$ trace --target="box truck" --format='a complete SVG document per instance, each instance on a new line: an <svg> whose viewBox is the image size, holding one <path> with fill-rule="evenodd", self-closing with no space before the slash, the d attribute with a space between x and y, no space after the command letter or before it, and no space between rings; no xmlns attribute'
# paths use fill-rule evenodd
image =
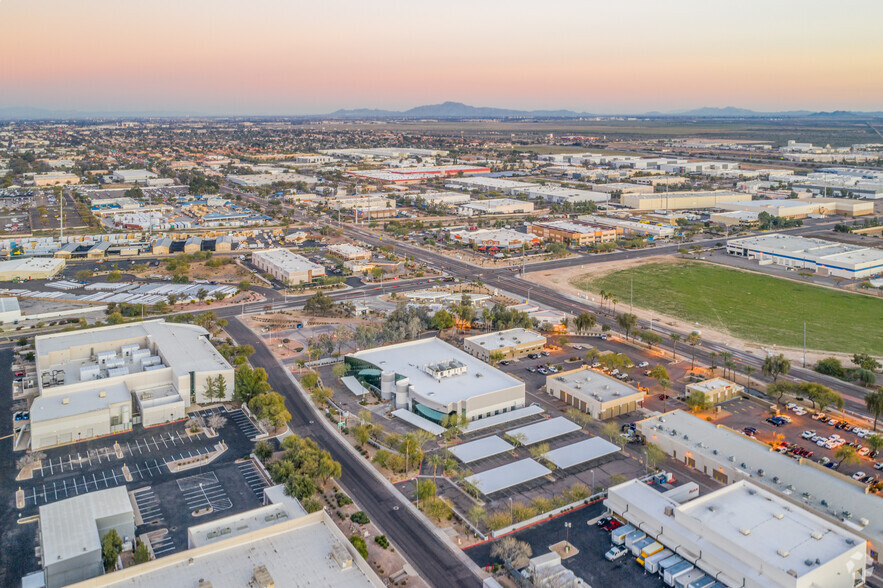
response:
<svg viewBox="0 0 883 588"><path fill-rule="evenodd" d="M632 549L632 546L637 542L646 537L646 534L642 531L638 530L634 530L625 536L624 543L625 547Z"/></svg>
<svg viewBox="0 0 883 588"><path fill-rule="evenodd" d="M654 574L659 571L659 564L673 555L672 551L668 549L664 549L646 558L644 562L644 567L649 573Z"/></svg>
<svg viewBox="0 0 883 588"><path fill-rule="evenodd" d="M645 548L655 542L655 540L649 537L645 537L633 543L630 549L634 557L638 557L642 553Z"/></svg>
<svg viewBox="0 0 883 588"><path fill-rule="evenodd" d="M658 541L654 541L646 546L644 546L637 559L637 563L640 565L644 565L647 558L660 552L663 551L663 545L657 542Z"/></svg>
<svg viewBox="0 0 883 588"><path fill-rule="evenodd" d="M677 578L692 571L694 567L689 561L683 561L665 570L663 574L663 581L668 586L674 586Z"/></svg>
<svg viewBox="0 0 883 588"><path fill-rule="evenodd" d="M613 544L618 545L622 545L624 542L626 536L630 533L635 531L635 528L631 525L625 525L616 529L611 532L611 540Z"/></svg>

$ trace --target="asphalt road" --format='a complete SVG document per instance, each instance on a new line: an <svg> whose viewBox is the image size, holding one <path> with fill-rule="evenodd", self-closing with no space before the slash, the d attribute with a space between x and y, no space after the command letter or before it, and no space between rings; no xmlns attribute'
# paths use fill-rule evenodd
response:
<svg viewBox="0 0 883 588"><path fill-rule="evenodd" d="M290 426L296 434L312 438L341 464L342 474L338 481L378 525L417 570L421 577L431 585L442 587L455 586L479 586L481 582L458 558L451 546L445 544L426 523L407 508L401 506L402 497L380 482L368 469L372 467L343 446L346 441L313 420L320 417L316 416L311 405L294 387L270 351L257 336L232 315L226 330L240 344L251 344L256 352L249 358L253 366L264 368L268 374L268 380L274 390L285 396L292 415Z"/></svg>

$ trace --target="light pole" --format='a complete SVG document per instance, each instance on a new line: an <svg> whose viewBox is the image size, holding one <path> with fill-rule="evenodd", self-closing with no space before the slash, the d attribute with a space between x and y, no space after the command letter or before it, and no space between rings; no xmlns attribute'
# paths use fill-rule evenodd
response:
<svg viewBox="0 0 883 588"><path fill-rule="evenodd" d="M565 522L564 524L566 532L566 543L569 543L569 529L571 528L572 524L571 522Z"/></svg>
<svg viewBox="0 0 883 588"><path fill-rule="evenodd" d="M594 494L595 490L595 473L593 469L591 471L590 469L592 476L592 494Z"/></svg>
<svg viewBox="0 0 883 588"><path fill-rule="evenodd" d="M510 521L514 522L513 505L512 501L512 497L510 495L509 499L510 509Z"/></svg>

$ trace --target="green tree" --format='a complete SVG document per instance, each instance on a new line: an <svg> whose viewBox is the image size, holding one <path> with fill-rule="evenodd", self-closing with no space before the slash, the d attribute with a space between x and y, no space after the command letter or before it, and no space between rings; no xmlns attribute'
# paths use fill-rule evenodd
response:
<svg viewBox="0 0 883 588"><path fill-rule="evenodd" d="M345 363L336 363L332 368L332 373L335 377L340 378L344 377L347 372L347 368Z"/></svg>
<svg viewBox="0 0 883 588"><path fill-rule="evenodd" d="M779 376L785 376L790 372L791 364L789 360L782 354L776 355L768 355L765 359L762 370L764 375L772 376L775 384Z"/></svg>
<svg viewBox="0 0 883 588"><path fill-rule="evenodd" d="M226 381L223 375L219 374L214 378L207 378L204 392L205 396L208 400L222 400L226 399L228 390Z"/></svg>
<svg viewBox="0 0 883 588"><path fill-rule="evenodd" d="M301 376L301 382L303 386L309 390L316 387L318 383L318 375L314 372L307 372Z"/></svg>
<svg viewBox="0 0 883 588"><path fill-rule="evenodd" d="M659 334L654 331L642 330L639 335L640 339L645 343L651 348L655 345L659 344L662 340L662 338Z"/></svg>
<svg viewBox="0 0 883 588"><path fill-rule="evenodd" d="M860 463L861 459L855 447L848 445L843 445L835 452L835 459L839 460L839 465L848 464L856 464Z"/></svg>
<svg viewBox="0 0 883 588"><path fill-rule="evenodd" d="M123 541L115 529L111 529L101 538L102 556L104 567L106 571L112 571L115 567L118 557L122 550Z"/></svg>
<svg viewBox="0 0 883 588"><path fill-rule="evenodd" d="M91 270L85 269L77 271L75 275L77 280L83 281L93 276L94 272Z"/></svg>
<svg viewBox="0 0 883 588"><path fill-rule="evenodd" d="M647 464L650 467L654 467L658 464L664 461L667 457L666 453L658 446L654 444L648 444L645 449Z"/></svg>
<svg viewBox="0 0 883 588"><path fill-rule="evenodd" d="M616 320L625 335L628 341L631 332L637 324L637 316L631 313L622 313L616 316Z"/></svg>
<svg viewBox="0 0 883 588"><path fill-rule="evenodd" d="M867 410L874 418L873 430L876 431L878 419L883 413L883 389L878 388L878 389L867 393L864 398Z"/></svg>
<svg viewBox="0 0 883 588"><path fill-rule="evenodd" d="M596 319L590 312L583 312L575 317L574 324L577 334L580 334L593 328L596 324Z"/></svg>
<svg viewBox="0 0 883 588"><path fill-rule="evenodd" d="M441 331L452 328L455 323L453 316L449 312L444 309L440 309L434 314L431 321L431 326L435 329Z"/></svg>
<svg viewBox="0 0 883 588"><path fill-rule="evenodd" d="M489 362L493 367L505 358L504 353L499 351L492 351L489 355Z"/></svg>
<svg viewBox="0 0 883 588"><path fill-rule="evenodd" d="M712 404L707 395L703 392L698 390L693 392L686 398L686 404L695 412L710 408Z"/></svg>
<svg viewBox="0 0 883 588"><path fill-rule="evenodd" d="M416 493L418 500L425 501L430 498L435 497L437 491L436 484L430 480L417 480L417 486Z"/></svg>
<svg viewBox="0 0 883 588"><path fill-rule="evenodd" d="M253 398L261 394L268 392L271 388L267 380L267 372L262 368L253 369L248 364L243 364L236 370L234 380L234 396L236 400L241 403L247 403Z"/></svg>
<svg viewBox="0 0 883 588"><path fill-rule="evenodd" d="M881 364L873 357L865 353L857 353L853 355L853 363L859 367L866 370L872 371L872 372L881 368Z"/></svg>
<svg viewBox="0 0 883 588"><path fill-rule="evenodd" d="M854 375L856 380L866 387L872 387L876 382L876 375L873 371L866 369L862 368L855 371Z"/></svg>
<svg viewBox="0 0 883 588"><path fill-rule="evenodd" d="M814 369L819 373L838 378L843 378L846 372L845 371L840 360L834 357L827 357L816 362Z"/></svg>
<svg viewBox="0 0 883 588"><path fill-rule="evenodd" d="M272 455L273 453L272 447L270 445L267 441L262 440L255 444L253 452L260 461L265 463Z"/></svg>
<svg viewBox="0 0 883 588"><path fill-rule="evenodd" d="M766 395L771 398L775 398L776 404L781 404L784 395L793 393L795 390L795 386L789 382L784 381L782 382L774 382L767 385L766 390Z"/></svg>
<svg viewBox="0 0 883 588"><path fill-rule="evenodd" d="M113 283L121 281L122 277L121 271L116 270L112 270L106 277L107 281Z"/></svg>
<svg viewBox="0 0 883 588"><path fill-rule="evenodd" d="M364 559L368 560L368 551L367 546L364 540L361 536L357 535L352 535L349 539L351 543L356 550Z"/></svg>
<svg viewBox="0 0 883 588"><path fill-rule="evenodd" d="M290 412L286 409L284 399L280 394L270 391L255 396L248 402L248 406L259 420L267 420L277 429L281 427L292 418Z"/></svg>
<svg viewBox="0 0 883 588"><path fill-rule="evenodd" d="M116 325L120 324L124 322L121 312L113 312L107 316L106 321L108 325Z"/></svg>
<svg viewBox="0 0 883 588"><path fill-rule="evenodd" d="M241 280L238 284L238 289L243 292L249 291L251 287L251 282L248 280Z"/></svg>
<svg viewBox="0 0 883 588"><path fill-rule="evenodd" d="M865 438L865 442L868 448L873 452L875 451L878 452L883 448L883 436L875 433L866 437Z"/></svg>
<svg viewBox="0 0 883 588"><path fill-rule="evenodd" d="M606 437L612 442L619 437L620 429L616 422L611 421L604 424L601 429L601 434Z"/></svg>
<svg viewBox="0 0 883 588"><path fill-rule="evenodd" d="M150 559L150 551L147 547L147 543L142 543L139 538L135 545L135 552L131 555L134 559L136 564L140 564L147 563Z"/></svg>

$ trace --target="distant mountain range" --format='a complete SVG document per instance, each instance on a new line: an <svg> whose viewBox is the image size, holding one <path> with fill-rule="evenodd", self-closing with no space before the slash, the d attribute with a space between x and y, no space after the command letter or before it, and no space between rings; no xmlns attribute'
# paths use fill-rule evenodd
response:
<svg viewBox="0 0 883 588"><path fill-rule="evenodd" d="M613 115L563 110L523 110L473 106L457 102L448 101L440 104L419 106L403 111L376 109L342 109L328 114L310 115L276 115L285 118L340 119L354 120L361 119L481 119L526 118L542 119L559 118L567 119ZM801 110L774 112L762 112L729 106L725 107L706 107L689 110L668 112L624 113L616 116L667 118L795 118L808 117L821 118L858 119L883 117L883 111L867 112L840 111L820 112ZM52 110L27 107L0 108L0 120L81 119L123 119L140 118L213 117L198 113L173 111L134 111L122 112L100 111ZM229 115L238 118L276 118L268 116Z"/></svg>

